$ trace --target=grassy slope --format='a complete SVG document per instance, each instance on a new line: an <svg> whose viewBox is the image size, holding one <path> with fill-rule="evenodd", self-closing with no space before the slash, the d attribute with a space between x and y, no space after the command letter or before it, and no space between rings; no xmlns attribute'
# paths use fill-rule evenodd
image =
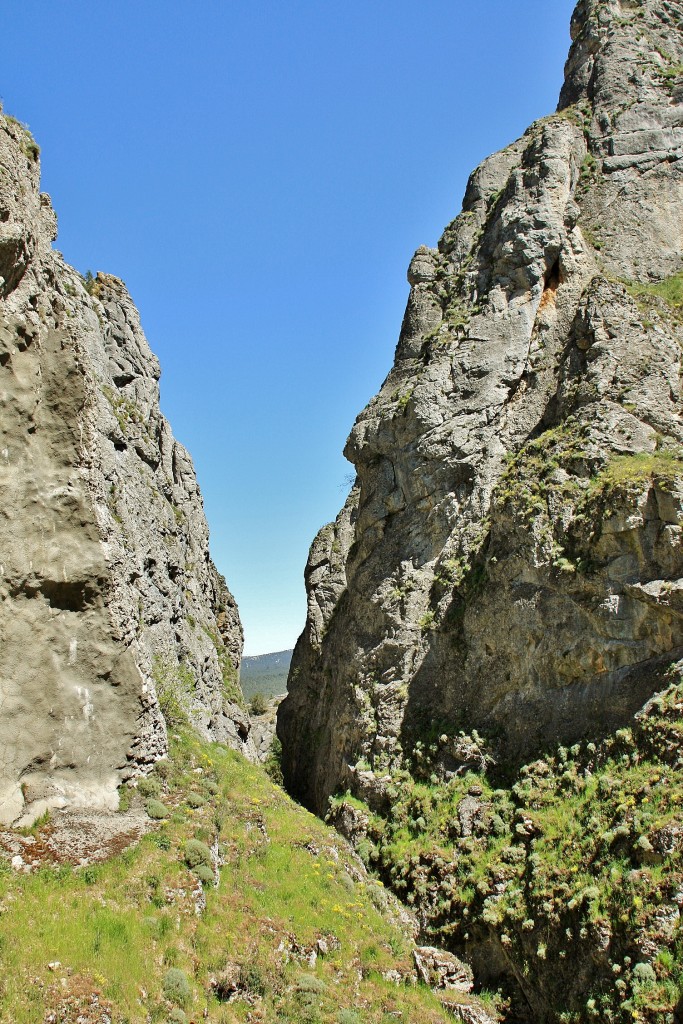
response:
<svg viewBox="0 0 683 1024"><path fill-rule="evenodd" d="M172 756L144 787L170 811L158 830L110 861L80 870L65 866L18 876L0 861L0 1020L5 1024L36 1024L52 1009L55 1021L101 1021L102 1008L111 1002L115 1024L202 1018L217 1022L258 1021L352 1022L445 1021L446 1016L435 996L426 987L385 981L381 972L394 968L409 975L412 969L410 941L381 913L388 901L382 887L361 878L348 851L331 830L295 804L259 769L223 747L203 744L185 729L173 743ZM195 913L195 898L203 889L184 861L192 839L208 845L220 840L220 885L205 884L206 910ZM208 980L228 967L238 976L248 998L223 1003L213 994ZM322 935L335 936L341 944L311 966L291 947L310 948ZM165 999L163 982L170 968L184 972L191 995L183 999L183 978L176 975L177 998Z"/></svg>
<svg viewBox="0 0 683 1024"><path fill-rule="evenodd" d="M441 742L417 750L412 770L393 779L388 791L392 810L385 816L373 814L365 804L349 796L338 798L336 812L344 803L369 820L368 836L358 844L361 855L406 902L418 906L435 941L475 957L497 950L531 1003L539 1022L648 1022L658 1024L671 1020L683 992L683 933L680 928L679 905L683 891L683 684L677 683L658 697L631 729L623 729L600 744L580 744L524 767L509 788L496 788L486 771L473 771L442 783L431 772ZM458 825L461 801L474 793L480 806L470 835L463 837Z"/></svg>

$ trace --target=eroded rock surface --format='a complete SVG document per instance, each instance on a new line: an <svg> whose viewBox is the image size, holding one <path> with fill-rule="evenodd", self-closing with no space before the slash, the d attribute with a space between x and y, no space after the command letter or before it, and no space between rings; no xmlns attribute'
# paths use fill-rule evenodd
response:
<svg viewBox="0 0 683 1024"><path fill-rule="evenodd" d="M452 737L461 727L494 738L495 755L520 762L540 747L608 729L630 718L655 689L682 645L680 523L683 498L680 407L681 317L672 300L683 265L683 4L678 0L580 0L572 21L572 45L557 113L534 123L523 137L485 161L470 177L461 213L448 225L436 249L419 248L408 269L411 291L392 369L381 390L356 420L345 450L358 475L344 509L314 540L307 565L308 619L292 660L288 696L278 712L285 779L290 790L320 814L339 786L354 788L359 762L379 775L400 763L417 739L436 726Z"/></svg>
<svg viewBox="0 0 683 1024"><path fill-rule="evenodd" d="M200 732L251 753L248 719L237 703L242 632L235 602L209 557L207 525L191 459L173 435L158 406L159 365L142 332L137 312L121 280L101 273L89 285L52 248L57 222L48 196L39 192L38 148L21 124L3 115L0 119L0 478L3 498L0 532L0 822L28 821L51 806L117 807L117 785L161 756L166 750L166 729L158 699L186 708Z"/></svg>

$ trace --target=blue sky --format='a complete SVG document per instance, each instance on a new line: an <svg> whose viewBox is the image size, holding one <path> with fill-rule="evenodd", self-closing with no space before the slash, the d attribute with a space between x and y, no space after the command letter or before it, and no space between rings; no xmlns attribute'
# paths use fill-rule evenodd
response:
<svg viewBox="0 0 683 1024"><path fill-rule="evenodd" d="M57 246L77 269L112 272L125 280L141 312L143 327L162 364L162 409L194 459L211 529L212 553L239 602L249 655L293 646L306 618L303 570L312 536L342 505L351 468L340 454L352 423L390 369L407 295L406 268L417 245L434 245L446 224L458 213L468 175L482 158L521 135L531 121L554 110L569 42L570 0L421 0L213 0L120 0L107 4L23 0L3 11L3 67L0 89L6 111L29 124L42 149L43 188L51 194L61 223Z"/></svg>

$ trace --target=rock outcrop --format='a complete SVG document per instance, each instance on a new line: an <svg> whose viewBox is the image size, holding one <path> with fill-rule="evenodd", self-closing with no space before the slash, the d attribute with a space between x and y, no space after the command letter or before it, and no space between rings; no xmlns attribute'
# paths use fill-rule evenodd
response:
<svg viewBox="0 0 683 1024"><path fill-rule="evenodd" d="M558 111L533 124L523 137L487 160L469 178L462 211L446 229L436 249L419 248L408 269L411 290L393 367L381 390L357 419L344 451L357 469L357 481L339 517L314 539L307 567L308 619L294 656L278 723L286 785L311 808L324 813L329 795L372 769L377 777L399 765L423 737L443 734L445 772L459 730L477 730L492 741L493 756L518 763L550 744L599 734L630 719L662 682L662 674L683 648L681 525L683 493L683 428L680 417L683 276L683 4L678 0L580 0L572 20L572 44Z"/></svg>
<svg viewBox="0 0 683 1024"><path fill-rule="evenodd" d="M207 524L191 460L159 411L159 366L142 332L138 314L121 280L103 273L86 281L51 248L57 225L49 197L39 191L38 148L25 128L4 114L0 118L0 477L3 495L0 528L0 822L27 821L51 806L116 807L119 783L157 760L166 751L166 727L160 703L169 717L188 714L200 732L251 753L248 718L241 708L238 680L242 632L236 605L209 556Z"/></svg>

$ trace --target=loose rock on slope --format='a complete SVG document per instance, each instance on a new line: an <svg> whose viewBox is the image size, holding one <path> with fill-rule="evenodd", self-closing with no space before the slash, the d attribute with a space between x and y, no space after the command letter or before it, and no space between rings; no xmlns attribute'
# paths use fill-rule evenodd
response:
<svg viewBox="0 0 683 1024"><path fill-rule="evenodd" d="M681 318L669 300L683 268L683 4L678 0L581 0L572 19L572 45L558 112L533 124L523 137L487 160L470 177L461 214L446 228L437 249L419 248L408 271L411 290L392 371L351 431L345 453L357 468L357 481L339 517L316 537L306 567L308 619L292 660L288 696L278 712L285 781L291 792L321 814L339 786L358 790L359 763L379 775L398 764L429 731L477 730L495 738L495 756L519 763L547 744L595 734L625 722L661 684L661 673L682 648L680 529L683 461L680 407Z"/></svg>
<svg viewBox="0 0 683 1024"><path fill-rule="evenodd" d="M164 754L167 732L158 700L173 714L189 713L200 732L252 753L247 716L238 704L242 631L235 602L209 557L207 525L192 463L158 409L159 366L142 333L137 312L121 280L103 273L87 284L50 246L57 232L49 197L39 191L38 148L25 128L13 119L0 115L0 378L2 387L0 461L4 511L0 528L0 709L0 822L29 821L51 806L117 807L117 785Z"/></svg>

